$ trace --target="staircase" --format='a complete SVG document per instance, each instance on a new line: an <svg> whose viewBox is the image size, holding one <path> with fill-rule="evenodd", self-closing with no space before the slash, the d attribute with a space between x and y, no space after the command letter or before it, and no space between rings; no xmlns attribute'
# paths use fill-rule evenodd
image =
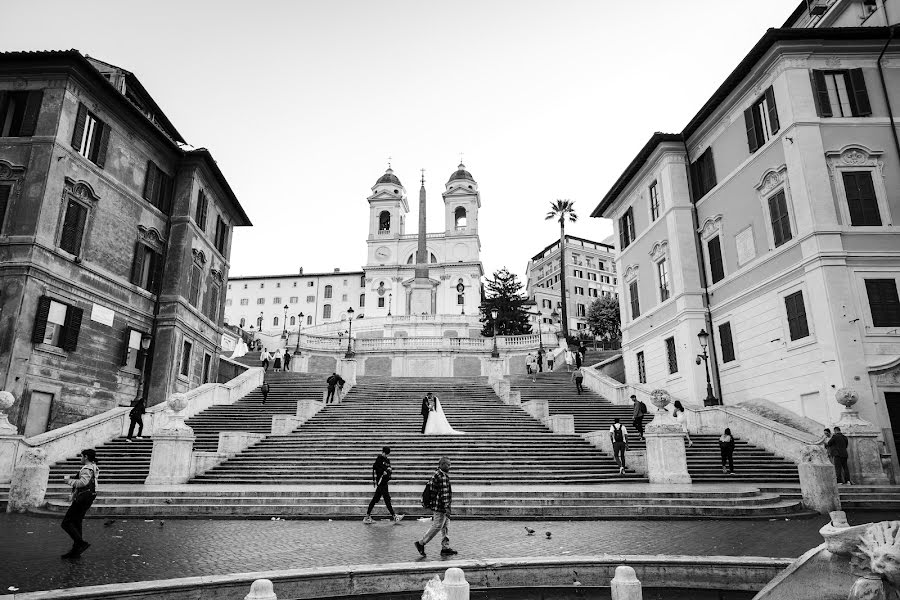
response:
<svg viewBox="0 0 900 600"><path fill-rule="evenodd" d="M629 431L629 445L632 450L645 450L645 441L638 439L631 425L633 410L631 406L616 405L588 390L578 396L570 373L563 371L551 373L538 373L533 383L531 378L525 375L511 377L511 390L520 391L522 402L537 399L548 399L550 414L573 414L575 423L575 432L579 434L597 430L608 431L615 418L619 418ZM736 439L734 475L722 473L717 435L692 435L693 446L686 449L688 471L693 481L698 483L735 481L752 483L799 482L796 465L765 450L752 445L740 439ZM651 420L654 407L648 406L651 413L644 417L645 427Z"/></svg>

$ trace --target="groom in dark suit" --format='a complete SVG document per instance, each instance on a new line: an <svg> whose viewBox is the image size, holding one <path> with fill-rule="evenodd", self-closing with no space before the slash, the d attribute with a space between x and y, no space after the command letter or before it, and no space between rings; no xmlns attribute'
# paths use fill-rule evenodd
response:
<svg viewBox="0 0 900 600"><path fill-rule="evenodd" d="M430 410L429 401L431 394L430 392L425 394L423 398L421 408L421 412L423 419L421 430L421 433L424 434Z"/></svg>

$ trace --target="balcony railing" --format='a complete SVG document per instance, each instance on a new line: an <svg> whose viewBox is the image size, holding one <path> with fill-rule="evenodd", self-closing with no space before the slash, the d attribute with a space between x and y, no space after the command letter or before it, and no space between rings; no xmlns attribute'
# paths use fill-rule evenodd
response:
<svg viewBox="0 0 900 600"><path fill-rule="evenodd" d="M429 350L490 352L493 348L493 339L480 337L472 338L425 336L421 337L353 338L351 346L355 353L367 353L406 350ZM340 337L331 337L302 334L299 345L301 349L327 351L342 351L347 349L347 339ZM529 334L517 336L497 336L497 348L505 350L536 350L540 345L540 334ZM544 344L548 349L557 346L556 334L544 333Z"/></svg>

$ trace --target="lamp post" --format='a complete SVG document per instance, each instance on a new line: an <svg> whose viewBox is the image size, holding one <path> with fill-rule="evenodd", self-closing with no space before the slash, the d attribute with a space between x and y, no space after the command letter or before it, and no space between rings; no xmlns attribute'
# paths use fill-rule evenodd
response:
<svg viewBox="0 0 900 600"><path fill-rule="evenodd" d="M289 307L287 304L283 307L284 311L284 318L283 331L282 338L286 340L287 340L287 318ZM287 343L286 341L285 344Z"/></svg>
<svg viewBox="0 0 900 600"><path fill-rule="evenodd" d="M139 376L135 401L140 400L143 396L143 389L146 361L146 357L152 341L152 336L148 333L142 333L140 344L138 351L137 363L139 366Z"/></svg>
<svg viewBox="0 0 900 600"><path fill-rule="evenodd" d="M391 313L392 297L392 293L389 293L389 300L387 316L392 316Z"/></svg>
<svg viewBox="0 0 900 600"><path fill-rule="evenodd" d="M492 358L499 358L499 353L497 343L498 330L497 321L498 316L499 312L497 308L491 309L491 314L493 325L493 347L491 355Z"/></svg>
<svg viewBox="0 0 900 600"><path fill-rule="evenodd" d="M710 377L709 365L708 363L709 357L707 353L707 349L709 341L709 335L703 328L698 334L699 342L702 350L702 354L698 355L696 359L696 364L699 365L702 359L705 367L707 390L707 395L704 401L704 406L714 406L719 404L719 402L713 393Z"/></svg>
<svg viewBox="0 0 900 600"><path fill-rule="evenodd" d="M249 330L251 337L251 348L250 346L251 351L255 350L255 334L254 327L251 323Z"/></svg>
<svg viewBox="0 0 900 600"><path fill-rule="evenodd" d="M345 356L348 359L353 357L353 352L351 347L352 339L352 323L354 310L351 306L347 310L349 324L348 335L348 343L347 350Z"/></svg>
<svg viewBox="0 0 900 600"><path fill-rule="evenodd" d="M461 281L457 284L456 289L459 295L462 296L463 301L461 304L461 315L464 315L464 305L465 299L464 295L465 289L465 285Z"/></svg>
<svg viewBox="0 0 900 600"><path fill-rule="evenodd" d="M303 322L304 314L305 313L301 312L298 315L298 338L296 347L295 354L299 356L300 348L299 350L301 331L302 326Z"/></svg>

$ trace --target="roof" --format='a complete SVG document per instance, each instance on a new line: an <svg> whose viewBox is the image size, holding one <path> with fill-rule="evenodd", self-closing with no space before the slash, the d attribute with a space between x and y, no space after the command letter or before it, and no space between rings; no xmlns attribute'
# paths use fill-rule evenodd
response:
<svg viewBox="0 0 900 600"><path fill-rule="evenodd" d="M351 275L364 275L364 271L340 271L313 273L296 273L280 275L261 275L239 276L229 276L229 282L241 280L297 279L313 277L338 276Z"/></svg>
<svg viewBox="0 0 900 600"><path fill-rule="evenodd" d="M447 182L462 179L470 180L474 182L474 179L470 172L466 171L464 163L460 163L458 166L458 170L453 173Z"/></svg>
<svg viewBox="0 0 900 600"><path fill-rule="evenodd" d="M689 122L680 134L672 134L658 133L654 134L624 171L591 214L592 217L601 217L608 207L613 203L644 164L658 145L665 142L679 142L683 139L688 139L718 107L739 85L771 48L778 42L803 41L841 41L850 40L873 41L887 40L890 35L890 27L843 27L839 28L808 29L772 28L766 32Z"/></svg>
<svg viewBox="0 0 900 600"><path fill-rule="evenodd" d="M225 177L208 149L204 148L200 148L187 151L185 153L186 158L190 158L194 157L199 159L209 168L225 195L226 199L230 201L239 218L234 224L236 226L252 226L252 224Z"/></svg>
<svg viewBox="0 0 900 600"><path fill-rule="evenodd" d="M393 172L391 168L388 168L385 173L376 181L376 185L383 184L393 184L402 187L402 184L397 176Z"/></svg>
<svg viewBox="0 0 900 600"><path fill-rule="evenodd" d="M790 28L804 13L808 11L808 5L807 0L801 0L798 6L791 14L782 26L782 28Z"/></svg>
<svg viewBox="0 0 900 600"><path fill-rule="evenodd" d="M601 246L608 248L610 252L614 252L615 250L614 246L600 242L593 241L588 239L566 234L566 240L576 240ZM540 252L531 258L533 262L541 258L559 242L556 240L547 246Z"/></svg>

